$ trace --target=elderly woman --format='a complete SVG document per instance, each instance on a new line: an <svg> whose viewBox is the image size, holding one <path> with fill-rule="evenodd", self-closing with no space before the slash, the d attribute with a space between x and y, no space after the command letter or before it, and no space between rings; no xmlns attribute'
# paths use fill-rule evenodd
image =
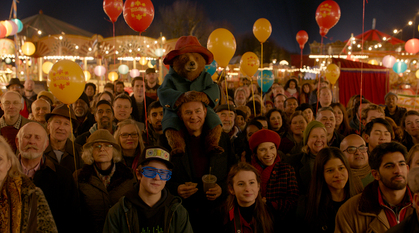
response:
<svg viewBox="0 0 419 233"><path fill-rule="evenodd" d="M314 163L316 156L319 151L327 146L327 132L325 126L321 122L317 121L311 121L307 126L303 134L303 147L301 153L291 157L288 161L293 167L296 172L299 188L301 194L307 194L308 190L311 180Z"/></svg>
<svg viewBox="0 0 419 233"><path fill-rule="evenodd" d="M130 167L134 172L138 165L141 153L144 149L144 144L141 136L141 132L137 125L137 122L131 119L127 119L118 123L118 127L114 135L115 140L121 148L122 156L124 162L126 166Z"/></svg>
<svg viewBox="0 0 419 233"><path fill-rule="evenodd" d="M278 149L281 139L278 134L271 130L261 129L252 135L249 140L249 146L254 155L253 156L251 163L259 172L261 176L261 181L260 188L263 200L274 210L274 216L286 224L287 221L297 204L298 196L298 190L297 181L294 170L289 164L281 162L281 158L278 155Z"/></svg>
<svg viewBox="0 0 419 233"><path fill-rule="evenodd" d="M11 147L1 135L0 138L0 149L3 153L0 153L0 232L58 232L58 231L46 199L41 189L35 186L29 178L22 173L20 163L17 157L12 151Z"/></svg>
<svg viewBox="0 0 419 233"><path fill-rule="evenodd" d="M85 227L80 229L84 232L102 232L105 220L109 209L136 183L136 179L130 169L121 162L122 158L119 146L114 138L108 130L100 129L91 134L83 148L82 158L85 164L82 169L77 170L73 175L78 183L80 197L82 217L84 221L81 225Z"/></svg>

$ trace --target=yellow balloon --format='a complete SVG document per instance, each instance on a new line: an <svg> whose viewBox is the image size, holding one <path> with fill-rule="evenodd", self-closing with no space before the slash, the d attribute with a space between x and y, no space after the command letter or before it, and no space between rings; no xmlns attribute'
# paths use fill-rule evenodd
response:
<svg viewBox="0 0 419 233"><path fill-rule="evenodd" d="M419 70L417 70L415 74L416 78L419 79Z"/></svg>
<svg viewBox="0 0 419 233"><path fill-rule="evenodd" d="M241 57L240 64L240 70L241 70L248 76L253 76L257 71L259 67L260 63L260 62L256 54L252 52L247 52Z"/></svg>
<svg viewBox="0 0 419 233"><path fill-rule="evenodd" d="M329 64L326 68L325 75L327 79L328 79L330 83L334 85L338 79L340 75L340 70L338 66L334 64Z"/></svg>
<svg viewBox="0 0 419 233"><path fill-rule="evenodd" d="M76 63L72 61L68 60L61 60L54 64L50 71L48 75L49 83L49 88L56 98L65 104L71 104L75 102L80 97L84 90L85 84L85 76L80 66Z"/></svg>
<svg viewBox="0 0 419 233"><path fill-rule="evenodd" d="M115 72L110 72L108 75L108 79L113 82L118 79L118 74Z"/></svg>
<svg viewBox="0 0 419 233"><path fill-rule="evenodd" d="M236 50L236 41L232 33L226 29L222 28L218 28L211 33L208 39L207 44L207 48L214 54L214 59L220 67L224 68L228 65Z"/></svg>
<svg viewBox="0 0 419 233"><path fill-rule="evenodd" d="M148 62L146 58L147 57L141 57L141 60L140 58L139 62L141 65L146 65Z"/></svg>
<svg viewBox="0 0 419 233"><path fill-rule="evenodd" d="M34 54L36 49L34 44L31 42L25 42L22 46L21 48L23 53L24 54L28 56L32 55L33 54Z"/></svg>
<svg viewBox="0 0 419 233"><path fill-rule="evenodd" d="M154 68L154 67L151 62L151 59L147 64L149 68Z"/></svg>
<svg viewBox="0 0 419 233"><path fill-rule="evenodd" d="M7 21L1 21L0 23L3 24L3 25L6 29L6 33L5 37L9 36L12 32L13 30L13 28L11 24Z"/></svg>
<svg viewBox="0 0 419 233"><path fill-rule="evenodd" d="M47 74L49 73L53 65L53 63L48 61L47 61L43 63L42 68L43 72Z"/></svg>
<svg viewBox="0 0 419 233"><path fill-rule="evenodd" d="M85 77L85 81L86 81L90 80L91 76L90 72L86 70L87 71L83 71Z"/></svg>
<svg viewBox="0 0 419 233"><path fill-rule="evenodd" d="M368 64L374 65L378 65L378 61L375 60L375 59L371 59L373 60L368 61Z"/></svg>
<svg viewBox="0 0 419 233"><path fill-rule="evenodd" d="M270 23L267 19L263 18L260 18L254 23L253 28L253 32L255 36L258 40L259 42L264 43L270 36L272 32L272 27Z"/></svg>

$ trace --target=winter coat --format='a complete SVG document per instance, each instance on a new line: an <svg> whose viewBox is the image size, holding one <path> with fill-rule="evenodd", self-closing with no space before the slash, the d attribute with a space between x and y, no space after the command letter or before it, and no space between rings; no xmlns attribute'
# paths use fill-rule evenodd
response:
<svg viewBox="0 0 419 233"><path fill-rule="evenodd" d="M67 140L64 147L64 152L62 155L60 163L58 163L57 157L50 143L44 152L44 155L49 159L56 164L58 164L68 169L73 173L76 170L82 168L83 164L83 162L81 158L81 154L82 148L81 146L75 143L74 142L74 147L75 153L73 153L73 144L71 140L67 138ZM77 166L75 166L74 160L76 159L76 162ZM74 158L74 154L76 155Z"/></svg>
<svg viewBox="0 0 419 233"><path fill-rule="evenodd" d="M189 215L185 208L181 205L182 201L181 198L173 196L165 189L162 190L162 198L152 207L145 207L136 203L142 202L138 194L139 186L138 184L124 196L120 199L118 203L113 206L109 211L106 220L103 232L106 233L116 233L123 232L138 233L142 232L140 228L139 218L140 214L139 211L143 212L142 216L148 214L144 212L157 212L159 209L164 208L164 224L163 233L193 233L189 220ZM148 217L153 218L153 215Z"/></svg>
<svg viewBox="0 0 419 233"><path fill-rule="evenodd" d="M365 187L363 192L351 198L340 207L336 216L335 232L338 233L364 232L371 233L373 232L378 233L383 233L390 229L390 225L383 207L379 205L378 188L378 181L374 181ZM412 214L414 210L410 205L402 208L406 208L405 218ZM407 188L405 192L409 192Z"/></svg>
<svg viewBox="0 0 419 233"><path fill-rule="evenodd" d="M132 119L138 122L145 124L145 112L142 112L140 115L138 108L136 100L133 94L130 98L131 98L132 105L132 110L131 115ZM155 101L155 100L147 96L145 96L143 102L143 108L146 108L148 112L148 107L151 103Z"/></svg>
<svg viewBox="0 0 419 233"><path fill-rule="evenodd" d="M415 212L406 218L401 222L395 226L391 228L385 233L401 233L399 232L408 233L415 233L419 232L419 225L418 216L416 211L413 211Z"/></svg>
<svg viewBox="0 0 419 233"><path fill-rule="evenodd" d="M177 115L178 108L175 104L179 97L186 92L193 91L203 92L207 95L210 102L208 106L206 106L207 110L207 115L205 119L205 125L210 129L212 129L218 125L222 124L218 116L213 109L219 102L220 96L220 91L217 84L214 83L209 73L203 71L195 80L191 81L177 74L171 66L169 72L165 77L163 84L158 89L158 96L164 112L162 123L163 131L169 128L180 130L183 122Z"/></svg>
<svg viewBox="0 0 419 233"><path fill-rule="evenodd" d="M84 232L102 232L103 226L108 212L111 207L118 202L121 197L135 185L136 179L130 169L121 163L115 163L116 168L114 173L111 178L110 183L107 188L105 186L98 176L93 165L84 165L83 168L76 171L73 175L78 183L80 198L81 213Z"/></svg>
<svg viewBox="0 0 419 233"><path fill-rule="evenodd" d="M22 205L21 226L21 232L30 233L42 233L49 232L54 233L58 231L56 226L47 201L41 189L35 186L30 180L30 179L23 175L22 177L21 196Z"/></svg>
<svg viewBox="0 0 419 233"><path fill-rule="evenodd" d="M74 222L78 221L79 213L79 202L77 194L77 189L74 181L72 177L72 173L67 169L55 163L45 157L39 170L35 172L33 179L33 183L42 190L47 200L59 232L75 232L75 227Z"/></svg>
<svg viewBox="0 0 419 233"><path fill-rule="evenodd" d="M88 131L96 122L94 115L91 113L90 112L90 108L85 117L85 119L74 131L74 137L77 137L82 134Z"/></svg>

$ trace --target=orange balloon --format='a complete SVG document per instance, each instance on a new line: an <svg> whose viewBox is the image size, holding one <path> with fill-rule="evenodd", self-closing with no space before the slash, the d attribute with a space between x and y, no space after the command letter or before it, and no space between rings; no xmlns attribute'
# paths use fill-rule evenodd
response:
<svg viewBox="0 0 419 233"><path fill-rule="evenodd" d="M115 72L110 72L108 75L108 79L113 82L118 79L118 74Z"/></svg>
<svg viewBox="0 0 419 233"><path fill-rule="evenodd" d="M240 70L244 72L247 76L253 76L257 71L259 67L260 63L259 59L258 59L257 55L252 52L247 52L241 57L240 64Z"/></svg>
<svg viewBox="0 0 419 233"><path fill-rule="evenodd" d="M270 36L272 32L272 28L271 24L268 20L264 18L259 18L254 24L253 28L253 32L255 36L258 40L259 42L264 43Z"/></svg>
<svg viewBox="0 0 419 233"><path fill-rule="evenodd" d="M146 58L147 57L141 57L139 61L140 64L142 65L146 65L148 62Z"/></svg>
<svg viewBox="0 0 419 233"><path fill-rule="evenodd" d="M340 75L340 70L338 66L334 64L329 64L326 68L325 74L327 79L331 82L330 83L334 85L338 79Z"/></svg>
<svg viewBox="0 0 419 233"><path fill-rule="evenodd" d="M218 28L211 33L208 39L207 44L207 48L214 54L214 59L220 67L224 68L228 65L236 50L236 42L234 37L232 33L226 29L222 28Z"/></svg>
<svg viewBox="0 0 419 233"><path fill-rule="evenodd" d="M7 21L1 21L0 23L3 24L3 25L6 29L6 33L5 37L8 37L12 32L13 28L11 24Z"/></svg>
<svg viewBox="0 0 419 233"><path fill-rule="evenodd" d="M56 98L62 102L66 104L73 104L82 94L84 90L85 84L85 76L83 71L80 66L76 63L72 61L68 60L61 60L54 64L50 71L48 75L48 84L49 88Z"/></svg>

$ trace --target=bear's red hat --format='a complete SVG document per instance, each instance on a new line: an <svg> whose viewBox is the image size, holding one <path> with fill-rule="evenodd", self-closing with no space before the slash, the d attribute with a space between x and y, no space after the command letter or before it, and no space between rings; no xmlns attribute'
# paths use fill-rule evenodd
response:
<svg viewBox="0 0 419 233"><path fill-rule="evenodd" d="M178 56L182 54L189 53L199 53L203 56L206 61L207 65L212 63L213 59L213 54L207 49L201 45L196 37L192 36L183 36L178 39L178 40L175 46L175 50L170 51L166 56L163 62L167 65L172 65L173 63L173 59Z"/></svg>

